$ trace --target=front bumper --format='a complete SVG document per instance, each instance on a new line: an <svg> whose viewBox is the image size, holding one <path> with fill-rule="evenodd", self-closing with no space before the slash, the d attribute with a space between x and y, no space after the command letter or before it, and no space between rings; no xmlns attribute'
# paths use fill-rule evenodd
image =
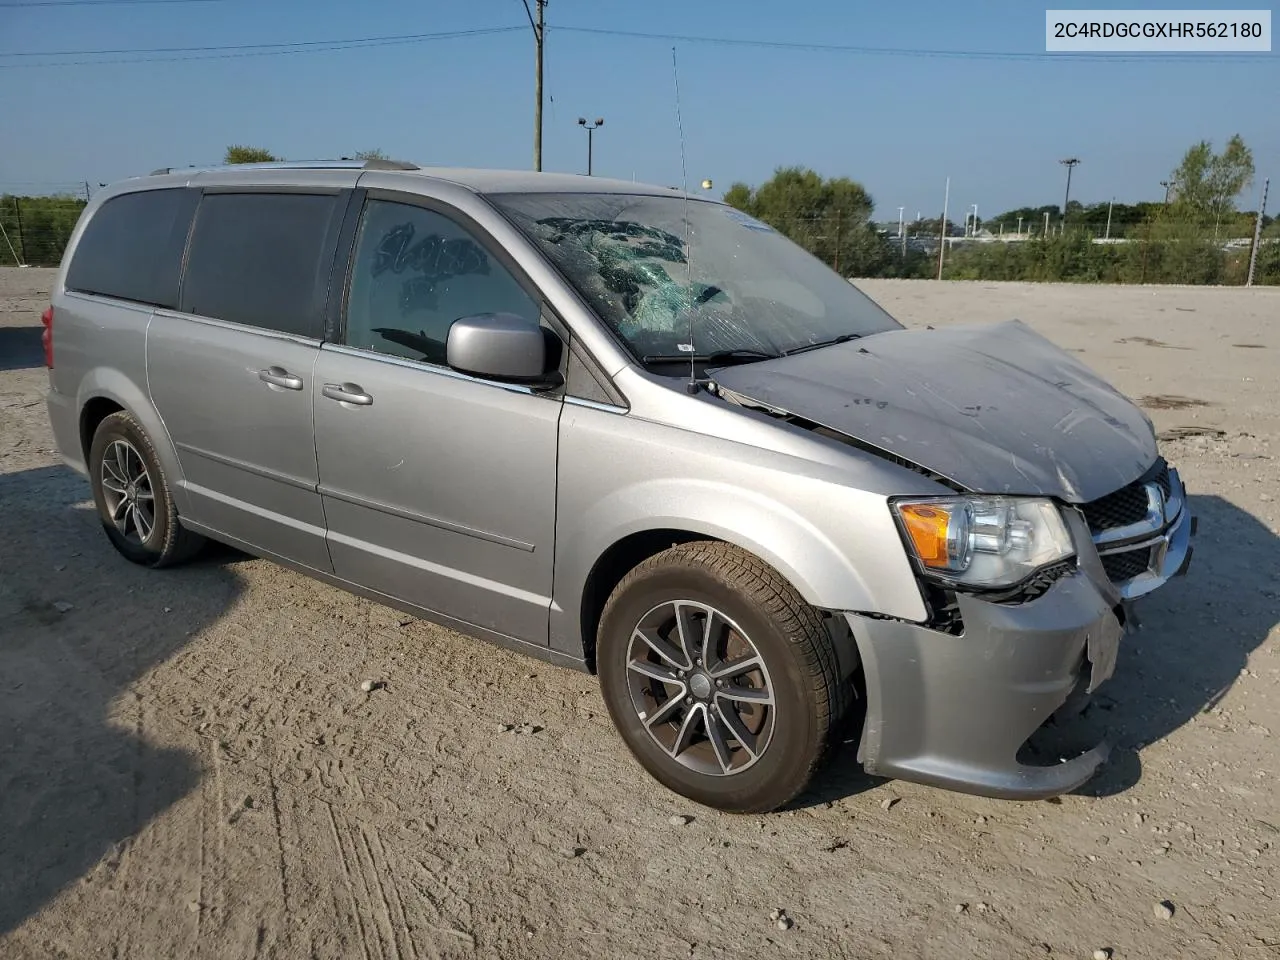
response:
<svg viewBox="0 0 1280 960"><path fill-rule="evenodd" d="M959 636L909 622L845 613L861 658L867 693L867 713L858 756L869 773L1004 799L1041 799L1069 792L1090 779L1110 754L1106 742L1053 766L1033 766L1017 761L1018 750L1060 708L1097 688L1113 673L1131 599L1187 571L1193 522L1178 483L1179 506L1151 552L1151 564L1139 581L1111 582L1082 515L1074 510L1063 511L1077 547L1077 568L1035 599L1019 603L996 603L966 593L957 596L963 631Z"/></svg>

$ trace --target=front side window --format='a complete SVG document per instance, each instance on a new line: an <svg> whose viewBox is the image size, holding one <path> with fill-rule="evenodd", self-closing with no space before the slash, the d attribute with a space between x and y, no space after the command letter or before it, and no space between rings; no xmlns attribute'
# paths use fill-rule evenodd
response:
<svg viewBox="0 0 1280 960"><path fill-rule="evenodd" d="M541 316L539 306L510 273L465 230L444 215L419 206L372 199L366 203L358 233L348 296L345 343L350 346L444 366L449 327L459 318L486 313L514 313L537 325Z"/></svg>
<svg viewBox="0 0 1280 960"><path fill-rule="evenodd" d="M490 195L489 199L534 241L637 358L661 372L680 358L738 352L741 358L769 358L798 348L900 328L893 318L833 270L770 227L729 206L677 196L563 193Z"/></svg>
<svg viewBox="0 0 1280 960"><path fill-rule="evenodd" d="M323 328L323 294L331 264L324 256L332 221L343 212L335 194L207 193L199 204L182 289L182 311L297 336L320 339Z"/></svg>

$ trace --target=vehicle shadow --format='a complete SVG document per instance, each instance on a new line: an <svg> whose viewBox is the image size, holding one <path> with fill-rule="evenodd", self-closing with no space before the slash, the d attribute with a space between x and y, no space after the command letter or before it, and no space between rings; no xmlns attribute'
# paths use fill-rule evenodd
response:
<svg viewBox="0 0 1280 960"><path fill-rule="evenodd" d="M1056 729L1047 727L1036 739L1041 753L1068 755L1105 737L1113 749L1108 763L1075 793L1092 796L1112 796L1134 787L1142 775L1141 751L1216 707L1247 667L1249 655L1264 643L1280 619L1280 586L1274 576L1274 558L1280 539L1256 518L1218 495L1191 495L1188 503L1200 522L1188 575L1172 581L1136 604L1141 628L1124 636L1114 675L1096 692L1085 713Z"/></svg>
<svg viewBox="0 0 1280 960"><path fill-rule="evenodd" d="M1119 794L1137 783L1143 771L1139 751L1216 707L1246 668L1250 654L1264 643L1280 619L1280 585L1275 576L1275 562L1280 538L1250 513L1216 495L1191 495L1188 503L1199 521L1192 564L1187 574L1139 602L1140 630L1124 638L1114 676L1095 694L1095 702L1077 722L1086 736L1106 736L1114 748L1109 764L1078 792L1099 796Z"/></svg>
<svg viewBox="0 0 1280 960"><path fill-rule="evenodd" d="M788 809L802 809L835 802L876 788L890 780L869 774L864 770L857 756L865 714L865 701L857 701L852 706L838 733L826 763L806 790L788 805Z"/></svg>
<svg viewBox="0 0 1280 960"><path fill-rule="evenodd" d="M39 326L22 327L0 326L0 372L44 366L44 355L41 337L43 327Z"/></svg>
<svg viewBox="0 0 1280 960"><path fill-rule="evenodd" d="M196 788L200 775L199 758L184 750L155 745L147 735L151 721L147 699L138 689L148 671L172 656L196 632L217 620L243 589L239 577L219 562L198 562L179 571L152 571L127 563L112 550L91 507L87 483L60 465L0 475L0 508L7 528L0 544L0 784L0 941L76 881L88 882L120 868L131 840L155 817Z"/></svg>

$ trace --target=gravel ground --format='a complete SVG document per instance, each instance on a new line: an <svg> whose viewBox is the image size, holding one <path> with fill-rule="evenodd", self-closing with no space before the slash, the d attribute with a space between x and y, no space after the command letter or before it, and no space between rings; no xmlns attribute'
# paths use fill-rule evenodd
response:
<svg viewBox="0 0 1280 960"><path fill-rule="evenodd" d="M1280 805L1277 739L1280 735L1280 466L1280 291L868 281L863 288L910 325L1021 318L1082 358L1149 409L1202 520L1192 574L1145 602L1143 630L1126 641L1117 671L1082 725L1109 728L1117 747L1112 765L1083 791L1054 803L1009 804L863 776L848 742L825 777L795 810L772 816L727 816L686 804L644 776L610 728L594 679L489 647L225 549L177 571L146 572L117 557L98 527L84 481L56 462L44 411L37 329L53 271L0 270L0 803L0 957L336 957L384 960L436 957L1089 957L1109 949L1115 958L1280 957Z"/></svg>

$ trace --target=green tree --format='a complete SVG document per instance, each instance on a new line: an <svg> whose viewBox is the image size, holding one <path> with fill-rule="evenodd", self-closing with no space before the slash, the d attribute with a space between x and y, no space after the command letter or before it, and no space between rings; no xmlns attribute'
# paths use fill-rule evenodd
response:
<svg viewBox="0 0 1280 960"><path fill-rule="evenodd" d="M1235 201L1243 189L1251 184L1255 170L1251 151L1238 134L1230 138L1221 153L1214 153L1210 141L1201 141L1189 148L1173 176L1173 200L1170 215L1185 221L1218 226L1224 218L1235 212Z"/></svg>
<svg viewBox="0 0 1280 960"><path fill-rule="evenodd" d="M241 145L232 145L227 148L224 159L224 164L240 164L274 162L280 159L264 148Z"/></svg>
<svg viewBox="0 0 1280 960"><path fill-rule="evenodd" d="M873 276L885 271L892 257L892 250L879 235L871 222L874 205L871 197L862 185L846 177L825 179L811 169L794 166L777 168L772 178L754 189L743 183L734 183L724 195L725 202L767 223L845 275Z"/></svg>
<svg viewBox="0 0 1280 960"><path fill-rule="evenodd" d="M354 154L354 159L365 161L366 160L386 160L390 158L379 148L373 148L373 149L358 151Z"/></svg>

